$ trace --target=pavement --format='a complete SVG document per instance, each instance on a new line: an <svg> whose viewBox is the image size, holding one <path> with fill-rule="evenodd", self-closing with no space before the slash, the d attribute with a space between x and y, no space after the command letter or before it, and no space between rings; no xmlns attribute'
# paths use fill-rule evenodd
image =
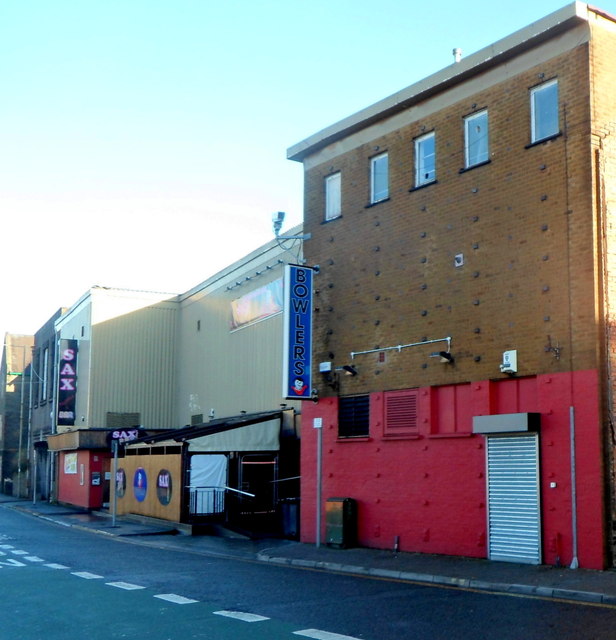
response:
<svg viewBox="0 0 616 640"><path fill-rule="evenodd" d="M0 494L0 507L16 509L64 526L77 528L99 534L128 539L138 543L204 555L255 561L276 565L289 566L393 580L483 591L549 598L616 606L616 570L599 571L542 565L530 565L451 556L400 552L355 547L343 549L288 540L271 538L254 540L227 532L211 530L215 535L188 535L177 528L175 523L123 515L115 518L105 512L93 512L64 505L28 501Z"/></svg>

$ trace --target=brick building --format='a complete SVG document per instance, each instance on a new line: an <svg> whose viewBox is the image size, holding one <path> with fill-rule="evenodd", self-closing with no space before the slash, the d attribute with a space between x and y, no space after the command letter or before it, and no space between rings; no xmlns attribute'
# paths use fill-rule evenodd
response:
<svg viewBox="0 0 616 640"><path fill-rule="evenodd" d="M612 320L616 252L610 214L615 195L616 17L576 2L289 148L288 157L305 165L305 231L313 235L303 248L307 265L320 265L315 280L313 363L318 398L303 407L302 462L302 539L314 542L319 521L323 540L333 532L327 517L317 518L316 497L322 492L321 514L333 507L332 497L349 497L357 507L356 535L361 546L492 558L498 560L602 568L611 564L614 330ZM315 418L322 419L321 484L317 483L318 440ZM357 375L344 376L343 365L352 365Z"/></svg>

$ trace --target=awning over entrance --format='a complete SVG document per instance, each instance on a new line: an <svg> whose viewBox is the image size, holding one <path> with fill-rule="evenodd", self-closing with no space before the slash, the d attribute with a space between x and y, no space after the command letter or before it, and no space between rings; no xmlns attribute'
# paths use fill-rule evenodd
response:
<svg viewBox="0 0 616 640"><path fill-rule="evenodd" d="M194 452L227 451L275 451L280 449L280 434L283 412L279 411L253 413L213 420L207 423L172 430L133 441L131 445L146 444L154 444L158 442L171 440L187 443L189 451Z"/></svg>

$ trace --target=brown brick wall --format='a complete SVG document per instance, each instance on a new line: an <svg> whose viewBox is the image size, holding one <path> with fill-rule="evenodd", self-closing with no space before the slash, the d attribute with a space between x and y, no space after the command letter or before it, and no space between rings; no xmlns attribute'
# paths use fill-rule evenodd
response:
<svg viewBox="0 0 616 640"><path fill-rule="evenodd" d="M341 393L346 394L504 377L499 370L503 350L518 349L518 376L595 368L598 364L597 291L591 162L588 63L588 47L584 44L573 51L542 64L394 132L374 140L307 170L305 182L305 224L312 237L304 246L307 265L318 264L314 343L315 363L331 359L338 365L349 363L351 352L451 336L455 366L444 365L428 355L445 347L445 343L386 352L382 363L377 353L354 358L360 374L342 381ZM529 88L555 76L559 81L561 137L527 148L530 141ZM460 173L464 163L463 117L484 107L489 109L491 163ZM434 129L436 133L437 183L411 192L414 182L413 138ZM369 157L385 151L389 153L390 199L369 208ZM334 171L342 171L342 217L324 224L323 178ZM454 255L464 254L464 267L454 268ZM546 350L551 345L561 351Z"/></svg>

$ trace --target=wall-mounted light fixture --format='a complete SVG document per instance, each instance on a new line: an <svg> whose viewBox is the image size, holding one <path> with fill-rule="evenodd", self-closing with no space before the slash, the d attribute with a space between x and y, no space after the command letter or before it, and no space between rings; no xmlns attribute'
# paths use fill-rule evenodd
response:
<svg viewBox="0 0 616 640"><path fill-rule="evenodd" d="M440 360L440 362L443 363L453 364L454 362L454 358L449 351L441 351L438 353Z"/></svg>
<svg viewBox="0 0 616 640"><path fill-rule="evenodd" d="M345 375L353 377L357 375L359 373L358 372L356 368L350 365L344 365L344 366L336 368L336 371L340 371L344 372Z"/></svg>

